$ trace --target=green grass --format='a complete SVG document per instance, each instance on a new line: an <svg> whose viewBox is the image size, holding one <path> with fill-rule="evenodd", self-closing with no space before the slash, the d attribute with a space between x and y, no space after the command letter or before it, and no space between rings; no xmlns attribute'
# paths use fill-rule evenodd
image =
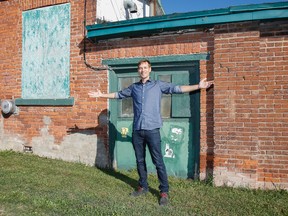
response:
<svg viewBox="0 0 288 216"><path fill-rule="evenodd" d="M158 204L159 197L158 192L158 181L155 175L149 175L150 192L146 196L134 198L128 195L137 185L137 181L138 177L135 171L126 171L116 172L109 170L101 170L94 167L88 167L82 164L72 163L44 158L29 154L17 153L10 151L2 151L0 154L0 215L38 215L126 215L154 215L158 216L163 215L219 215L224 216L229 215L250 216L257 215L261 216L270 215L288 215L288 192L283 190L268 191L264 190L251 190L242 188L238 189L226 187L215 187L210 184L197 181L191 181L169 177L170 187L170 206L161 208Z"/></svg>

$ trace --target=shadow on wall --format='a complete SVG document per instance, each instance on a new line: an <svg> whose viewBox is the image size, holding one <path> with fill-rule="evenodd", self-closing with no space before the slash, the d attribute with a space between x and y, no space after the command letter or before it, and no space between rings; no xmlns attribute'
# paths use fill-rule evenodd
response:
<svg viewBox="0 0 288 216"><path fill-rule="evenodd" d="M116 40L112 42L109 41L111 40L102 40L95 42L92 40L85 37L84 37L78 45L80 55L87 53L87 54L92 53L110 50L115 50L123 48L128 48L131 52L131 48L137 48L137 51L139 46L139 41L137 41L137 43L132 42L138 37L130 37L124 38L128 40ZM179 33L180 34L174 34L169 37L174 38L170 40L169 39L165 40L161 39L161 37L160 36L158 40L154 38L154 40L149 37L153 36L157 36L155 34L151 35L151 34L142 35L141 38L143 37L147 37L147 40L143 40L143 41L140 46L144 48L151 47L152 45L157 48L158 48L160 53L163 48L164 45L171 45L175 44L175 39L177 42L177 37L180 37L181 43L185 44L189 44L187 46L188 48L191 41L189 40L183 40L182 42L181 38L183 34ZM194 39L194 43L207 43L207 47L211 47L213 40L210 39L214 36L212 31L211 33L209 29L199 29L199 32L203 34L203 37L198 37ZM151 40L153 40L153 43L151 43ZM190 34L192 33L188 33L186 34ZM173 54L172 52L171 55Z"/></svg>
<svg viewBox="0 0 288 216"><path fill-rule="evenodd" d="M207 101L209 105L210 106L207 106L206 118L208 123L207 122L206 130L208 134L207 135L208 138L207 143L208 146L206 159L206 175L205 180L207 181L211 181L209 180L213 179L214 173L214 165L215 155L214 148L215 150L214 130L214 111L213 113L214 105L214 88L210 88L207 92ZM207 77L208 80L214 80L214 78L213 74L208 74Z"/></svg>
<svg viewBox="0 0 288 216"><path fill-rule="evenodd" d="M109 130L112 135L116 137L122 137L121 132L120 132L116 129L115 125L111 123L109 119L110 115L110 111L106 109L102 111L101 112L98 117L98 126L94 127L84 128L80 128L75 124L73 128L69 128L67 132L67 134L71 135L72 134L97 135L96 147L96 151L95 166L98 168L113 168L114 154L115 143L109 143L108 130L108 126L110 127ZM126 139L132 141L132 137L128 136L127 135Z"/></svg>
<svg viewBox="0 0 288 216"><path fill-rule="evenodd" d="M96 148L95 166L99 168L107 168L111 167L109 152L109 145L107 133L108 129L109 119L107 108L99 114L98 119L99 124L95 127L84 128L80 128L75 124L73 128L69 128L67 132L67 134L76 134L93 135L97 134L96 145L97 150Z"/></svg>

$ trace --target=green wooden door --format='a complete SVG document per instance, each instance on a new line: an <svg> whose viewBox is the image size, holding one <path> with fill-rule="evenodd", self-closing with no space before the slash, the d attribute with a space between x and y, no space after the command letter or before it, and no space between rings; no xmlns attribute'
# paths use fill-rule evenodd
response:
<svg viewBox="0 0 288 216"><path fill-rule="evenodd" d="M168 174L169 175L186 178L193 178L198 171L199 151L199 119L200 114L199 109L199 91L193 93L166 95L162 95L161 106L161 112L163 120L163 126L161 129L162 151ZM114 161L114 167L118 169L135 169L136 165L133 147L131 142L133 114L132 99L125 99L121 100L110 100L110 109L111 113L110 118L110 139L111 155ZM156 67L151 74L151 78L175 83L180 85L197 84L199 81L199 67L197 63L187 66L176 65L178 67ZM138 73L126 71L120 73L110 72L110 85L114 86L109 90L117 91L130 85L131 83L139 81ZM156 172L155 168L152 162L147 148L147 168L149 172Z"/></svg>

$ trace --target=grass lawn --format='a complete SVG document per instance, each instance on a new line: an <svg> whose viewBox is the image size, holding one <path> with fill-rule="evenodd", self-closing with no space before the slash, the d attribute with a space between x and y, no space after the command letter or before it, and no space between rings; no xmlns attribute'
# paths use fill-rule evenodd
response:
<svg viewBox="0 0 288 216"><path fill-rule="evenodd" d="M82 164L72 163L44 158L29 154L17 153L10 151L2 151L0 154L0 215L69 215L73 216L78 215L123 215L127 216L138 215L154 215L158 216L163 215L195 215L248 216L257 215L262 216L269 215L274 216L279 215L288 216L288 192L283 190L268 191L266 190L252 190L241 188L215 187L211 184L197 181L193 181L169 177L170 187L170 204L166 207L160 207L158 204L159 197L157 176L153 175L149 175L150 192L143 197L134 198L129 196L130 192L136 188L138 176L136 171L125 171L117 172L109 170L101 170L94 167L88 167Z"/></svg>

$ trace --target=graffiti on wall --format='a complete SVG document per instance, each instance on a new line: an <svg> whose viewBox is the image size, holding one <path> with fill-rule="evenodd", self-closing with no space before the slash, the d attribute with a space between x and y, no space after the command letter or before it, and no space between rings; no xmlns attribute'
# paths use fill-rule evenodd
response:
<svg viewBox="0 0 288 216"><path fill-rule="evenodd" d="M164 157L167 158L176 158L176 155L178 156L180 155L177 155L179 152L179 148L180 150L184 137L184 128L179 126L171 125L170 129L168 133L168 136L165 137L164 142L165 148Z"/></svg>

